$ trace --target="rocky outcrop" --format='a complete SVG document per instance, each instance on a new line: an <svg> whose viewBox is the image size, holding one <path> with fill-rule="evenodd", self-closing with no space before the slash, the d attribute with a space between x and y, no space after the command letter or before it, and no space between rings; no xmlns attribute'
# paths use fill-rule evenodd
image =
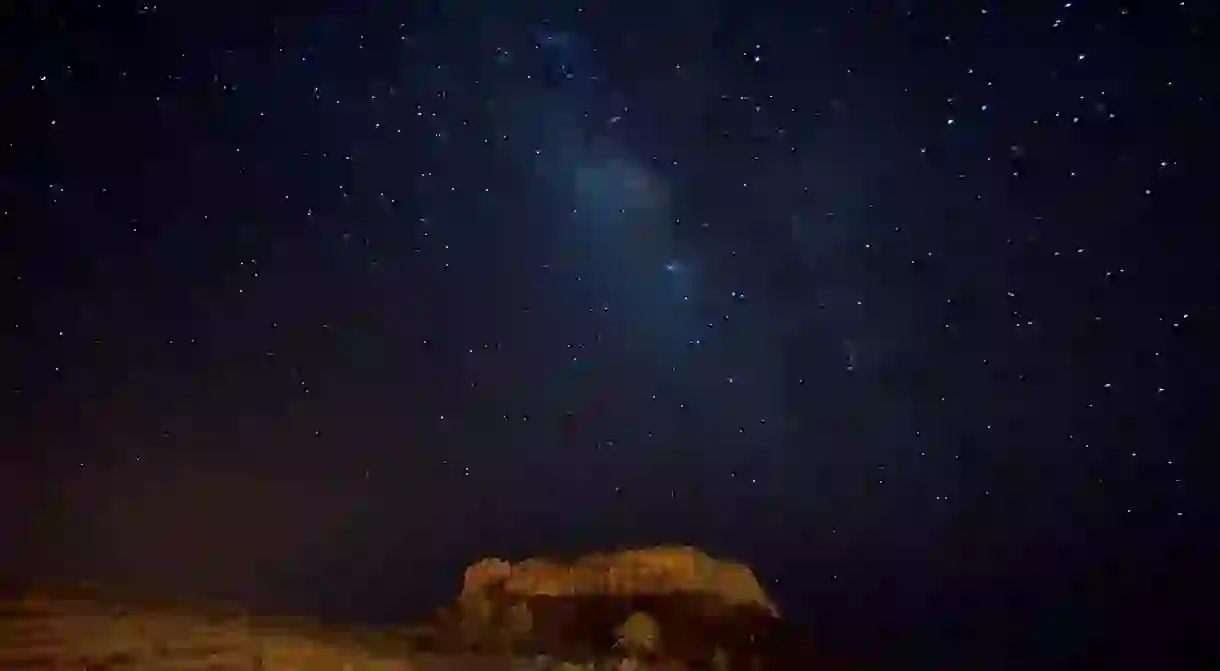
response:
<svg viewBox="0 0 1220 671"><path fill-rule="evenodd" d="M778 616L778 609L769 598L750 569L742 564L715 559L692 547L659 547L585 556L569 563L533 559L515 563L493 558L482 560L466 569L461 595L500 593L511 599L526 599L534 597L584 597L595 596L636 597L674 595L700 596L729 608L748 607Z"/></svg>
<svg viewBox="0 0 1220 671"><path fill-rule="evenodd" d="M524 651L536 651L571 660L596 660L622 653L614 648L616 628L635 611L649 612L660 625L665 655L676 660L708 662L718 648L744 663L760 653L759 646L768 645L782 625L776 605L772 602L751 570L743 564L716 559L692 547L658 547L584 556L569 562L541 559L512 562L495 558L481 560L467 568L457 603L438 612L435 629L440 647L494 649L505 646L504 627L510 610L527 607L531 618L530 636L516 639L524 642Z"/></svg>

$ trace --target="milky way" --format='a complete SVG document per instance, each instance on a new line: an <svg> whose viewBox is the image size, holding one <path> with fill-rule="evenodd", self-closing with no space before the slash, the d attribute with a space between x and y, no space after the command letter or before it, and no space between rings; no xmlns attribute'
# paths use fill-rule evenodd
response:
<svg viewBox="0 0 1220 671"><path fill-rule="evenodd" d="M13 3L2 28L10 62L0 140L0 280L7 300L1 342L0 576L117 580L148 591L228 595L267 609L402 622L453 596L466 565L482 556L567 555L628 545L686 543L751 564L784 613L829 644L898 668L1204 668L1177 655L1202 637L1215 551L1217 272L1215 8L1207 3L640 2L244 3Z"/></svg>

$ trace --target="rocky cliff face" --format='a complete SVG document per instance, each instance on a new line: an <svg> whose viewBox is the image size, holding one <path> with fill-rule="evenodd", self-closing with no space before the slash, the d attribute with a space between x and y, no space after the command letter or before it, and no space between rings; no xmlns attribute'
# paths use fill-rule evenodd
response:
<svg viewBox="0 0 1220 671"><path fill-rule="evenodd" d="M747 565L715 559L691 547L660 547L586 556L570 562L532 559L514 563L496 558L482 560L467 569L457 603L438 614L436 632L450 646L497 647L496 635L502 635L511 609L526 607L531 617L530 634L516 639L527 649L557 655L564 659L587 660L616 655L614 630L634 611L648 612L660 625L665 654L679 660L707 661L718 648L744 663L766 652L783 626L775 606Z"/></svg>
<svg viewBox="0 0 1220 671"><path fill-rule="evenodd" d="M581 557L570 564L533 559L514 564L500 559L485 559L469 567L465 572L462 595L499 593L511 599L528 599L534 597L651 597L670 595L698 596L729 608L748 607L778 616L778 611L748 567L742 564L715 559L691 547L660 547Z"/></svg>

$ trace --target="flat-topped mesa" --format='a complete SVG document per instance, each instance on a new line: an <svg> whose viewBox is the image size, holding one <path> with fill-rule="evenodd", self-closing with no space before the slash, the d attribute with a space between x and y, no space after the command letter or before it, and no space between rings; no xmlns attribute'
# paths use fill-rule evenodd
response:
<svg viewBox="0 0 1220 671"><path fill-rule="evenodd" d="M514 600L540 596L558 597L599 596L655 596L673 594L692 594L714 598L731 607L757 607L778 618L778 609L768 597L750 569L743 564L715 559L692 547L657 547L606 554L587 555L567 564L532 558L515 564L496 558L484 559L469 567L465 572L462 596L499 591Z"/></svg>

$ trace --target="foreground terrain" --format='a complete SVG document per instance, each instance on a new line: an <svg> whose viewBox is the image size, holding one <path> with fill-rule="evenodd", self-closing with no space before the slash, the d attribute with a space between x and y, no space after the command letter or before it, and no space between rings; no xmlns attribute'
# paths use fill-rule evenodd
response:
<svg viewBox="0 0 1220 671"><path fill-rule="evenodd" d="M609 669L628 661L641 671L711 668L755 670L826 667L829 660L813 653L788 627L747 566L713 559L693 548L665 547L586 556L567 561L531 559L514 563L493 558L468 567L456 599L425 624L392 628L339 627L304 618L255 616L236 605L134 601L94 588L28 592L0 601L0 669L180 670L405 671L514 671L518 669Z"/></svg>

